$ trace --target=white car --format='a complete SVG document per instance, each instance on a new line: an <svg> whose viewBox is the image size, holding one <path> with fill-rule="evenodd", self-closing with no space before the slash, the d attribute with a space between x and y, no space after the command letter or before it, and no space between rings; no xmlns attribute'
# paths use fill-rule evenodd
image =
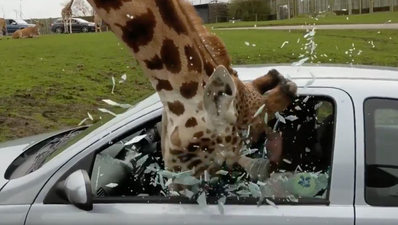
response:
<svg viewBox="0 0 398 225"><path fill-rule="evenodd" d="M245 181L236 186L236 176L242 176L238 170L236 175L229 173L220 189L227 197L222 199L215 189L207 197L207 206L200 194L176 193L182 196L165 196L166 191L162 186L162 182L167 182L167 176L161 177L155 166L163 167L159 147L159 130L157 124L161 120L162 106L157 94L152 95L116 117L110 115L91 126L83 126L65 131L0 143L1 160L0 169L0 224L8 225L19 224L31 225L84 224L127 224L131 225L154 224L227 224L290 224L301 225L338 224L350 225L398 224L398 162L396 146L398 145L398 72L396 68L359 67L355 68L331 65L293 67L286 65L235 66L242 80L250 81L272 69L277 69L280 73L296 82L300 99L297 104L302 108L282 113L286 120L282 125L284 137L284 160L281 164L285 171L279 170L263 184ZM254 197L257 187L264 199L260 204L258 196ZM266 150L262 149L253 154L266 154ZM298 119L291 119L294 113Z"/></svg>

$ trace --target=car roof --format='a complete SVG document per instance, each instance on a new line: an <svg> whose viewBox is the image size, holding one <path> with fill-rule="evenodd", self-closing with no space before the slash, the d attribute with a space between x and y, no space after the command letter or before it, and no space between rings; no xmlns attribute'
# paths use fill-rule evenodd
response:
<svg viewBox="0 0 398 225"><path fill-rule="evenodd" d="M285 76L295 80L300 79L312 79L313 77L317 79L329 79L338 80L342 79L347 80L347 79L354 80L393 80L398 81L398 68L394 67L372 66L362 65L336 64L317 64L319 65L304 64L300 66L293 66L290 64L267 64L263 65L254 65L234 66L234 68L238 73L239 79L246 81L250 81L255 79L260 76L265 75L270 70L275 69Z"/></svg>
<svg viewBox="0 0 398 225"><path fill-rule="evenodd" d="M62 21L62 18L59 18L54 21ZM83 18L79 18L73 17L70 19L81 19Z"/></svg>

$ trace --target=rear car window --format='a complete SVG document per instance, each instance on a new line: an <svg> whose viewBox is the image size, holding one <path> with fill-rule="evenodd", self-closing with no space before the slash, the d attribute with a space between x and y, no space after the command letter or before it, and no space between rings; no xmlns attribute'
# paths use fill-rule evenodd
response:
<svg viewBox="0 0 398 225"><path fill-rule="evenodd" d="M364 103L365 144L365 158L366 162L365 175L365 199L368 204L374 206L398 206L398 147L398 99L369 98Z"/></svg>

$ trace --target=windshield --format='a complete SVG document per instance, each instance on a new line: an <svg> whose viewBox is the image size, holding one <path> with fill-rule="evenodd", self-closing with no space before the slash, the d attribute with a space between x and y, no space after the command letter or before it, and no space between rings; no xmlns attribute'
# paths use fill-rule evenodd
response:
<svg viewBox="0 0 398 225"><path fill-rule="evenodd" d="M77 142L85 137L95 130L114 118L114 116L112 115L104 115L102 119L96 123L80 133L72 138L68 139L61 148L58 149L47 155L45 160L41 161L44 162L40 165L42 166L61 153L66 149ZM128 110L125 109L119 113L123 113Z"/></svg>
<svg viewBox="0 0 398 225"><path fill-rule="evenodd" d="M114 118L116 118L112 115L108 114L101 115L103 116L101 117L103 118L88 128L72 138L68 139L62 147L54 151L50 154L46 156L46 159L42 161L43 163L41 166L48 162L56 156L63 152L66 149L77 142L85 137L95 130ZM142 97L137 99L132 105L133 106L127 109L121 108L117 108L110 110L116 114L122 114L130 110L136 106L139 103L146 99L150 96L153 95L153 91Z"/></svg>
<svg viewBox="0 0 398 225"><path fill-rule="evenodd" d="M79 18L75 18L75 20L81 23L91 23L89 21Z"/></svg>
<svg viewBox="0 0 398 225"><path fill-rule="evenodd" d="M18 19L15 19L15 21L19 24L23 24L27 25L28 23L26 21Z"/></svg>

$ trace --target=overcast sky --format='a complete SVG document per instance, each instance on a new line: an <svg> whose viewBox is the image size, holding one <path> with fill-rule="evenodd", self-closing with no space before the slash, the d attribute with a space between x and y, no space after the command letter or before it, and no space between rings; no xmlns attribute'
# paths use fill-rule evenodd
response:
<svg viewBox="0 0 398 225"><path fill-rule="evenodd" d="M17 10L17 18L19 19L20 4L22 6L22 16L24 19L35 18L50 18L48 17L54 18L59 17L62 9L62 5L66 0L0 0L0 7L3 9L0 13L0 17L16 18L16 12L13 10ZM194 4L205 3L211 2L208 0L189 0L194 2ZM227 1L225 0L219 0L222 1Z"/></svg>

